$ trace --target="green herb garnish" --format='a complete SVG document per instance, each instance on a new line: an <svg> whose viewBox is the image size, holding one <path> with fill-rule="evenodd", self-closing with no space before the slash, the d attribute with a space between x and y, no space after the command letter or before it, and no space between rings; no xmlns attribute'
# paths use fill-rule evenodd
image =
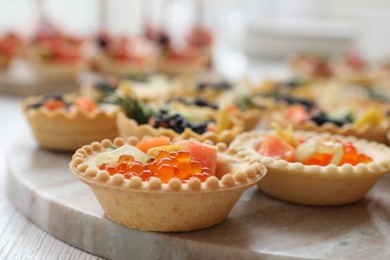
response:
<svg viewBox="0 0 390 260"><path fill-rule="evenodd" d="M143 104L142 104L134 97L129 96L121 97L115 95L111 95L111 96L106 97L104 101L107 103L114 104L120 106L125 112L127 117L130 118L134 119L138 124L147 124L149 120L155 113L154 109L147 105Z"/></svg>

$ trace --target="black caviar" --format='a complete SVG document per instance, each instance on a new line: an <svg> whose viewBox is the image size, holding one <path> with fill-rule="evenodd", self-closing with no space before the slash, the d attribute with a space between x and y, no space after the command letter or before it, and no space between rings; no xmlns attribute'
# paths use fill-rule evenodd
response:
<svg viewBox="0 0 390 260"><path fill-rule="evenodd" d="M208 122L197 123L188 121L188 120L179 114L178 113L174 113L172 114L167 111L169 110L162 108L164 109L160 109L158 113L152 117L151 123L154 128L160 128L158 127L168 128L173 130L177 133L183 133L186 128L190 128L193 131L199 134L202 134L206 132Z"/></svg>

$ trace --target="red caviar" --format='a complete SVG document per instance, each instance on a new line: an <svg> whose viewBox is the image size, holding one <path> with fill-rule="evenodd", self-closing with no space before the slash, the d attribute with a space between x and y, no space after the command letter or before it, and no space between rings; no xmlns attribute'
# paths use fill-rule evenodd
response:
<svg viewBox="0 0 390 260"><path fill-rule="evenodd" d="M372 158L362 153L359 153L356 148L352 143L348 142L343 142L342 145L343 145L344 155L341 161L340 165L346 164L348 163L352 165L356 165L360 163L365 163L365 164L369 163L373 161Z"/></svg>
<svg viewBox="0 0 390 260"><path fill-rule="evenodd" d="M187 182L192 177L196 177L203 181L205 181L211 175L209 167L201 167L201 164L197 161L192 160L191 155L188 150L182 150L171 152L163 149L160 150L144 164L138 161L135 161L133 156L129 155L122 155L113 163L104 163L99 166L99 169L108 171L110 175L117 173L123 174L126 179L129 179L133 176L139 176L143 181L147 181L152 177L158 177L164 183L168 183L173 178L178 178L183 182Z"/></svg>
<svg viewBox="0 0 390 260"><path fill-rule="evenodd" d="M336 148L333 152L324 152L321 147L315 146L311 146L309 147L315 151L304 159L299 161L303 164L308 165L327 166L333 162L336 166L340 166L345 164L349 164L354 166L360 163L368 164L374 160L371 157L363 153L360 153L356 148L351 142L337 140L330 141L335 145L342 145L337 148L339 151L339 157L335 162L334 158L336 150ZM291 147L288 149L281 145L281 137L274 135L268 135L263 142L258 150L259 153L265 156L268 156L277 159L282 159L291 162L297 161L298 150ZM309 138L298 138L300 145L303 145L311 139ZM285 157L286 151L291 151L292 157ZM324 139L323 142L330 142ZM309 150L307 146L304 150Z"/></svg>
<svg viewBox="0 0 390 260"><path fill-rule="evenodd" d="M354 166L360 163L365 163L365 164L369 163L373 161L371 157L362 153L359 153L355 146L352 143L348 142L342 142L342 148L344 153L342 158L340 162L337 166L348 164ZM329 165L332 159L333 155L334 154L319 153L315 153L306 161L302 162L303 164L308 165L313 165L324 166Z"/></svg>

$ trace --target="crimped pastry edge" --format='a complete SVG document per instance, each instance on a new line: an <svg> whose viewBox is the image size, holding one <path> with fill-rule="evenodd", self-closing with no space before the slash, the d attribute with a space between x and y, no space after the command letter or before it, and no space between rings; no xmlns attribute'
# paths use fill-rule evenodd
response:
<svg viewBox="0 0 390 260"><path fill-rule="evenodd" d="M373 158L374 161L368 164L361 163L355 166L347 164L340 166L329 165L325 166L303 165L302 163L298 162L291 163L284 160L276 159L260 155L256 150L255 146L260 145L262 138L264 138L266 134L274 131L254 131L240 134L229 147L228 153L234 153L239 150L241 150L241 156L246 158L253 162L257 161L265 165L268 170L277 169L284 172L286 174L294 174L310 176L315 176L325 178L337 178L368 177L371 175L381 175L390 171L390 160L383 160L377 161ZM377 151L382 154L381 156L390 158L390 148L385 145L363 139L359 139L353 136L332 135L328 133L322 133L302 131L295 131L296 135L313 136L331 136L343 140L349 141L362 147L369 147Z"/></svg>
<svg viewBox="0 0 390 260"><path fill-rule="evenodd" d="M361 138L377 142L383 143L387 143L386 137L386 133L389 129L390 124L387 119L381 123L378 127L376 127L374 132L373 127L359 128L355 128L350 124L345 125L342 127L338 127L334 124L330 123L326 123L320 126L317 125L313 122L306 122L302 125L296 125L297 129L308 131L313 131L323 133L321 132L326 132L332 134L347 136L354 136L358 138Z"/></svg>
<svg viewBox="0 0 390 260"><path fill-rule="evenodd" d="M62 151L68 151L73 152L84 144L87 144L95 140L101 140L105 138L113 138L119 135L116 123L116 119L119 108L108 111L98 109L89 113L76 109L72 111L67 111L63 109L59 109L51 111L45 108L29 109L28 105L38 100L37 97L31 96L21 101L21 106L24 114L32 130L37 141L41 147L51 150Z"/></svg>
<svg viewBox="0 0 390 260"><path fill-rule="evenodd" d="M182 183L179 179L175 178L171 179L169 183L161 183L161 180L157 177L147 182L142 181L139 177L134 177L129 180L124 178L122 174L115 174L111 176L105 171L99 170L96 165L88 161L89 156L96 153L104 151L108 146L112 144L120 146L126 143L132 145L136 144L139 139L135 137L131 137L126 140L120 137L113 140L106 139L100 142L94 142L89 145L84 145L75 152L69 165L74 174L83 182L91 186L95 186L106 187L111 189L141 192L186 192L184 193L214 192L248 188L254 185L265 175L266 171L265 167L258 162L251 162L247 160L242 161L236 158L234 155L225 153L227 147L225 143L217 143L218 153L218 159L225 163L229 163L236 172L224 174L219 180L216 176L210 176L204 183L196 178L191 178L188 183Z"/></svg>

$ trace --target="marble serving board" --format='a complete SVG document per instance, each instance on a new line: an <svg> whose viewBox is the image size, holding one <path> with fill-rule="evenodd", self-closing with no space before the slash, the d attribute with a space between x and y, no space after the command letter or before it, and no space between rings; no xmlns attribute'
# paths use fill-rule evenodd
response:
<svg viewBox="0 0 390 260"><path fill-rule="evenodd" d="M281 259L303 258L324 259L340 258L367 259L386 259L390 258L390 175L381 179L365 199L351 205L335 207L309 207L285 203L267 197L254 187L246 191L223 222L211 228L195 232L181 233L160 233L139 231L118 225L105 218L104 213L89 187L79 181L70 171L68 165L72 154L55 153L40 149L29 134L20 137L14 144L8 153L7 162L9 171L8 176L7 191L10 201L29 219L41 228L59 239L78 248L103 257L113 259Z"/></svg>

